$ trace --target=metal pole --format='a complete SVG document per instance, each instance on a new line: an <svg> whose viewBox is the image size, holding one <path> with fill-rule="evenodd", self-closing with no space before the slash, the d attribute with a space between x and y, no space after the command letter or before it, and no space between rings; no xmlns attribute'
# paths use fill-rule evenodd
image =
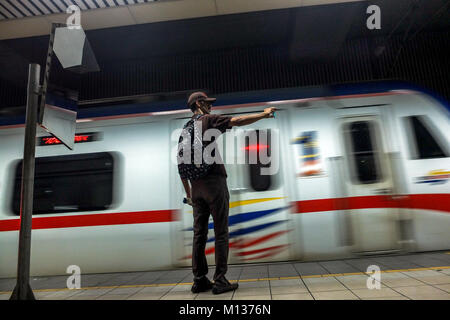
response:
<svg viewBox="0 0 450 320"><path fill-rule="evenodd" d="M29 283L30 267L31 240L32 220L34 185L36 133L38 101L40 86L39 80L40 76L40 65L36 64L30 64L29 68L27 100L24 154L22 169L21 201L20 212L21 224L19 236L19 244L17 274L17 283L10 300L34 300L35 298Z"/></svg>

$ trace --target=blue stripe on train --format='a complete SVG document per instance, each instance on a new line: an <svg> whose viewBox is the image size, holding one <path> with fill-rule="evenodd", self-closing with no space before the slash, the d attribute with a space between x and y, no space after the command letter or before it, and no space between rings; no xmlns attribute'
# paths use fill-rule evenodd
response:
<svg viewBox="0 0 450 320"><path fill-rule="evenodd" d="M234 215L229 217L229 226L253 220L272 214L289 208L290 206L291 205L287 205L289 206L272 209L259 211L250 212ZM208 224L208 229L212 229L215 227L214 226L213 222L212 222ZM193 230L192 226L191 228L183 229L183 231L191 231Z"/></svg>
<svg viewBox="0 0 450 320"><path fill-rule="evenodd" d="M261 102L287 100L294 99L359 94L383 92L403 89L414 90L428 94L441 103L447 111L447 116L450 116L450 106L447 100L434 92L421 86L406 82L400 81L375 81L375 82L347 84L339 84L327 86L303 87L264 90L233 93L228 94L216 95L217 102L214 106ZM187 109L186 100L161 101L146 103L131 103L120 105L112 105L107 107L83 108L78 110L78 119L107 116L148 112L169 111L174 110ZM25 124L25 115L11 117L0 117L0 125Z"/></svg>
<svg viewBox="0 0 450 320"><path fill-rule="evenodd" d="M289 220L280 220L278 221L272 222L255 226L240 229L229 233L229 239L239 236L248 234L265 229L281 223ZM213 242L215 241L215 237L213 237L209 239L208 238L207 242Z"/></svg>

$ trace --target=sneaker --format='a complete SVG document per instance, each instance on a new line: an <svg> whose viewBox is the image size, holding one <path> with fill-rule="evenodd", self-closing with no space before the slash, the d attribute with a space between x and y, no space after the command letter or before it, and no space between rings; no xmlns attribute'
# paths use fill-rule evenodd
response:
<svg viewBox="0 0 450 320"><path fill-rule="evenodd" d="M216 280L212 288L212 293L215 294L219 294L234 290L236 290L238 287L238 283L231 283L225 278L223 278L219 280Z"/></svg>
<svg viewBox="0 0 450 320"><path fill-rule="evenodd" d="M212 282L205 276L198 280L194 280L194 283L191 289L192 294L193 293L197 293L204 292L210 290L213 286Z"/></svg>

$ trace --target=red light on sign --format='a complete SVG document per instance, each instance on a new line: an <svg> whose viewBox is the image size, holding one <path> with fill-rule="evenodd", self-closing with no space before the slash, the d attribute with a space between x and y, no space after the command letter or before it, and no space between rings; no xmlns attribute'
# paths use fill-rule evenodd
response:
<svg viewBox="0 0 450 320"><path fill-rule="evenodd" d="M77 142L88 141L89 137L90 136L84 135L75 135L75 142Z"/></svg>
<svg viewBox="0 0 450 320"><path fill-rule="evenodd" d="M264 145L258 144L260 145L253 145L247 146L244 148L245 150L254 151L259 151L261 149L267 149L268 147L268 145Z"/></svg>
<svg viewBox="0 0 450 320"><path fill-rule="evenodd" d="M50 145L59 144L63 143L60 140L54 137L45 137L43 138L42 139L42 140L45 145Z"/></svg>
<svg viewBox="0 0 450 320"><path fill-rule="evenodd" d="M85 133L87 134L83 134L75 135L74 142L76 143L89 142L98 140L98 133ZM58 145L63 143L60 140L55 137L40 137L38 141L38 145L42 146L47 145Z"/></svg>

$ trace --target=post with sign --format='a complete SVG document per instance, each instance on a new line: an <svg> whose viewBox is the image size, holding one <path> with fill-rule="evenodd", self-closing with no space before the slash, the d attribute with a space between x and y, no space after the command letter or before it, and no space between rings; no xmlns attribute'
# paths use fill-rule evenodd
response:
<svg viewBox="0 0 450 320"><path fill-rule="evenodd" d="M30 64L29 69L27 95L26 120L24 150L24 157L22 169L22 183L21 194L20 217L21 223L19 235L19 246L17 276L17 283L10 300L35 300L34 295L29 284L30 262L31 240L31 223L33 207L34 180L35 158L36 124L39 92L40 88L40 66L37 64Z"/></svg>
<svg viewBox="0 0 450 320"><path fill-rule="evenodd" d="M37 123L48 132L72 150L74 146L76 118L76 112L73 107L67 108L67 102L57 106L46 103L47 89L49 83L51 62L54 52L64 69L77 73L83 73L100 70L84 32L81 27L73 29L61 24L53 24L50 38L43 86L40 86L40 65L30 63L28 80L24 153L22 172L19 244L17 272L17 282L10 300L34 300L35 298L29 283L30 271L32 221L33 208L36 137L36 131ZM38 111L39 97L41 98L41 105Z"/></svg>

